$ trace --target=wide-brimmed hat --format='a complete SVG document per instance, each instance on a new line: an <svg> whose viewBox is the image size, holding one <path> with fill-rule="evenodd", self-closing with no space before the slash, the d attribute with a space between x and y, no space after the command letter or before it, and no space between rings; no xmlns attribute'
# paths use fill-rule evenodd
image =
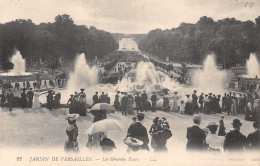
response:
<svg viewBox="0 0 260 166"><path fill-rule="evenodd" d="M177 94L179 92L175 91L174 93Z"/></svg>
<svg viewBox="0 0 260 166"><path fill-rule="evenodd" d="M212 126L219 126L219 125L215 123L217 122L210 122L207 126L207 127Z"/></svg>
<svg viewBox="0 0 260 166"><path fill-rule="evenodd" d="M101 147L106 146L112 148L116 148L115 144L112 140L108 138L105 138L101 140L100 145Z"/></svg>
<svg viewBox="0 0 260 166"><path fill-rule="evenodd" d="M235 119L234 118L233 123L230 123L234 126L238 126L237 125L241 126L242 124L239 119Z"/></svg>
<svg viewBox="0 0 260 166"><path fill-rule="evenodd" d="M194 114L193 120L201 120L201 116L197 114L195 116Z"/></svg>
<svg viewBox="0 0 260 166"><path fill-rule="evenodd" d="M78 114L67 114L65 117L66 120L73 121L80 117L80 115Z"/></svg>
<svg viewBox="0 0 260 166"><path fill-rule="evenodd" d="M73 97L75 95L71 94L70 96Z"/></svg>
<svg viewBox="0 0 260 166"><path fill-rule="evenodd" d="M83 91L86 89L82 88L79 90Z"/></svg>
<svg viewBox="0 0 260 166"><path fill-rule="evenodd" d="M143 145L143 141L140 140L136 138L129 137L125 139L123 140L125 141L123 141L126 145L136 147Z"/></svg>

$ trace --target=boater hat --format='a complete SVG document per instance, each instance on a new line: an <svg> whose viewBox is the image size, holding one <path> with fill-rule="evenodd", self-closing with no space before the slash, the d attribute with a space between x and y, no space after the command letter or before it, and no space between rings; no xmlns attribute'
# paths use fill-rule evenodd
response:
<svg viewBox="0 0 260 166"><path fill-rule="evenodd" d="M207 127L212 126L219 126L219 125L215 123L217 122L210 122L207 126Z"/></svg>
<svg viewBox="0 0 260 166"><path fill-rule="evenodd" d="M136 138L129 137L125 139L123 140L125 141L123 141L126 145L136 147L143 145L143 141L140 140Z"/></svg>
<svg viewBox="0 0 260 166"><path fill-rule="evenodd" d="M79 114L67 114L65 117L66 120L73 121L80 117Z"/></svg>

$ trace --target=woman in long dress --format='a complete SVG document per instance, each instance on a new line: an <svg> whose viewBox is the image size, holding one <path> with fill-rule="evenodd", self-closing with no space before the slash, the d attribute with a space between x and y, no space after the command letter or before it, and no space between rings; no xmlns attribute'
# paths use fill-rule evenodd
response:
<svg viewBox="0 0 260 166"><path fill-rule="evenodd" d="M192 104L192 100L190 99L190 95L189 94L185 95L187 96L187 98L185 102L186 104L185 105L185 109L184 113L186 114L193 115Z"/></svg>
<svg viewBox="0 0 260 166"><path fill-rule="evenodd" d="M23 88L23 92L21 94L21 108L27 108L28 105L27 96L25 92L26 90L26 88Z"/></svg>
<svg viewBox="0 0 260 166"><path fill-rule="evenodd" d="M41 106L39 101L39 97L40 95L38 90L36 89L35 93L34 94L34 98L32 108L37 109L39 109Z"/></svg>
<svg viewBox="0 0 260 166"><path fill-rule="evenodd" d="M115 94L114 106L117 111L119 111L120 106L119 97L119 93L120 93L118 90L116 96Z"/></svg>
<svg viewBox="0 0 260 166"><path fill-rule="evenodd" d="M127 114L132 115L136 114L134 113L133 104L134 99L133 98L131 95L128 95L128 99L126 108L127 110Z"/></svg>
<svg viewBox="0 0 260 166"><path fill-rule="evenodd" d="M68 120L68 125L66 129L66 133L68 137L68 139L65 143L64 150L68 152L77 152L79 151L78 140L77 142L78 132L78 128L76 123L76 119L80 116L77 114L69 114L66 116L66 120Z"/></svg>
<svg viewBox="0 0 260 166"><path fill-rule="evenodd" d="M236 96L235 98L235 93L234 96L232 98L232 102L233 102L231 110L231 114L236 116L237 114L237 110L238 104Z"/></svg>
<svg viewBox="0 0 260 166"><path fill-rule="evenodd" d="M175 95L173 97L173 102L171 107L171 111L176 112L180 111L179 110L178 106L178 102L180 98L181 97L177 95L178 93L179 92L175 92Z"/></svg>
<svg viewBox="0 0 260 166"><path fill-rule="evenodd" d="M169 112L170 110L169 101L168 97L169 99L168 93L165 93L163 96L163 104L162 111Z"/></svg>

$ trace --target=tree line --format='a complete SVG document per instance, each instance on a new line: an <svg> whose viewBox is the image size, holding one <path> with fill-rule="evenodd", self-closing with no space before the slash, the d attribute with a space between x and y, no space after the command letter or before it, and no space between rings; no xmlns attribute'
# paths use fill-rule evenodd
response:
<svg viewBox="0 0 260 166"><path fill-rule="evenodd" d="M0 61L8 61L13 54L16 49L20 51L21 54L26 60L29 64L35 63L39 63L39 59L48 62L52 61L61 57L64 62L70 62L74 59L77 54L81 53L85 53L87 60L94 60L96 56L98 58L102 58L106 55L118 49L119 45L117 41L113 38L111 34L102 30L99 30L94 27L87 27L83 25L75 25L73 19L69 15L65 14L63 15L59 15L55 17L55 23L41 23L38 25L34 24L31 19L18 19L14 21L8 22L4 24L0 24Z"/></svg>
<svg viewBox="0 0 260 166"><path fill-rule="evenodd" d="M138 43L138 46L140 50L149 55L165 61L167 56L172 62L201 64L207 55L214 52L218 64L222 64L225 69L239 64L244 65L251 52L257 52L259 57L260 49L260 16L255 19L255 23L252 21L241 21L234 18L227 18L216 21L209 17L202 16L196 24L186 23L182 23L176 28L163 30L159 29L151 30L145 38Z"/></svg>

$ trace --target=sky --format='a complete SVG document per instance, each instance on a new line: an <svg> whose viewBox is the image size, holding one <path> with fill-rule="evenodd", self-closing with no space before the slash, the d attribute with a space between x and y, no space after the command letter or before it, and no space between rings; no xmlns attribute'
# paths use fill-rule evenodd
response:
<svg viewBox="0 0 260 166"><path fill-rule="evenodd" d="M31 19L36 24L43 22L54 22L54 17L60 14L69 14L77 25L85 25L88 27L93 26L99 29L114 33L127 33L125 34L147 33L153 29L170 29L178 26L181 22L192 23L196 23L200 17L205 16L212 17L215 21L224 18L235 18L244 21L250 20L253 21L260 15L260 0L0 0L0 23L5 23L17 19Z"/></svg>

